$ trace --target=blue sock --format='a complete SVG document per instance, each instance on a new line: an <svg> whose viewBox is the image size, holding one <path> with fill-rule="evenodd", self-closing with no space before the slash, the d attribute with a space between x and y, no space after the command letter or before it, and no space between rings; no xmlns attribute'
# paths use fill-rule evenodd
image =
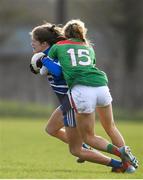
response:
<svg viewBox="0 0 143 180"><path fill-rule="evenodd" d="M118 160L112 159L111 159L110 163L107 165L109 166L117 168L120 168L122 166L122 162Z"/></svg>

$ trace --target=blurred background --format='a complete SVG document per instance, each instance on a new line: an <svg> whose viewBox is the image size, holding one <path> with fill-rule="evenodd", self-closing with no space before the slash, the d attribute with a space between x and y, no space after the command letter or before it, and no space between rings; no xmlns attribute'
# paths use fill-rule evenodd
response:
<svg viewBox="0 0 143 180"><path fill-rule="evenodd" d="M88 37L95 45L95 49L98 67L107 73L109 80L109 86L114 100L113 104L115 108L116 115L124 118L129 117L131 118L136 116L136 119L143 119L143 50L143 0L78 0L0 0L0 83L0 115L2 116L23 114L35 114L35 111L41 108L43 114L47 112L47 106L50 111L57 105L57 100L47 82L45 78L31 73L29 69L29 65L32 54L32 49L30 43L30 38L29 33L35 26L40 25L45 21L48 21L52 23L62 24L71 19L80 19L85 22L85 24L88 29ZM39 111L36 115L40 115Z"/></svg>

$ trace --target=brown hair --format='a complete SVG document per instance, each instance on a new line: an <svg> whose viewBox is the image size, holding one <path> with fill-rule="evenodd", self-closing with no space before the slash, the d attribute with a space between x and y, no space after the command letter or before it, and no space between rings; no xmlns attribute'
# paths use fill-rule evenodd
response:
<svg viewBox="0 0 143 180"><path fill-rule="evenodd" d="M86 29L84 24L81 20L77 19L75 20L71 20L67 22L63 28L63 35L64 33L65 37L70 38L76 38L80 39L85 42L87 42L86 36L87 32L87 29Z"/></svg>
<svg viewBox="0 0 143 180"><path fill-rule="evenodd" d="M34 39L35 39L41 43L46 42L51 46L57 42L61 40L64 40L65 38L62 34L62 28L59 27L54 24L49 23L45 23L45 24L35 27L30 33L30 35L34 37Z"/></svg>

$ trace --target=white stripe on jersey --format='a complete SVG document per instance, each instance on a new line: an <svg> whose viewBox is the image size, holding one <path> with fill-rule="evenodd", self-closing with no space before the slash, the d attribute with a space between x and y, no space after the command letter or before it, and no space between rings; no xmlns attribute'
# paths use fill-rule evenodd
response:
<svg viewBox="0 0 143 180"><path fill-rule="evenodd" d="M51 86L55 87L64 88L68 88L68 86L66 85L58 85L50 83Z"/></svg>
<svg viewBox="0 0 143 180"><path fill-rule="evenodd" d="M62 94L67 94L67 92L63 93L65 92L62 92L54 90L55 93Z"/></svg>

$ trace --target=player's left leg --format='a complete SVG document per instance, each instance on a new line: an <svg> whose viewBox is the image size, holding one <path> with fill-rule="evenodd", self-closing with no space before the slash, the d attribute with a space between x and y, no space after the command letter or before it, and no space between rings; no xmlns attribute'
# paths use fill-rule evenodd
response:
<svg viewBox="0 0 143 180"><path fill-rule="evenodd" d="M75 128L66 127L66 131L68 139L69 145L69 149L72 155L73 155L80 158L81 159L91 162L100 164L108 166L113 167L113 171L116 172L124 172L131 173L135 172L135 170L134 168L132 169L128 167L123 167L123 165L121 161L116 160L104 155L100 152L96 150L92 150L86 149L82 147L82 139L77 129Z"/></svg>
<svg viewBox="0 0 143 180"><path fill-rule="evenodd" d="M118 147L108 142L108 141L101 137L95 135L94 132L94 118L93 113L88 114L86 113L77 113L76 115L77 123L77 127L79 130L80 134L82 138L85 143L90 145L91 147L104 151L115 155L121 158L122 160L125 156L126 155L122 153ZM124 161L123 164L123 170L131 171L129 172L134 172L135 170L131 161Z"/></svg>
<svg viewBox="0 0 143 180"><path fill-rule="evenodd" d="M138 168L139 164L138 166L138 161L134 155L132 154L131 150L128 146L124 146L120 148L119 149L122 155L122 161L125 162L126 165L126 162L131 162L132 165L136 168Z"/></svg>
<svg viewBox="0 0 143 180"><path fill-rule="evenodd" d="M101 123L107 133L111 139L113 144L120 148L119 150L121 153L122 154L121 157L123 160L124 161L130 161L132 165L136 168L138 167L138 162L136 158L131 152L130 148L127 146L125 146L125 142L123 137L117 128L114 122L112 109L112 105L110 103L110 105L103 107L99 107L96 109L98 113Z"/></svg>
<svg viewBox="0 0 143 180"><path fill-rule="evenodd" d="M98 114L100 121L107 134L108 134L112 141L112 143L118 147L120 147L125 146L125 142L123 137L117 128L114 121L112 109L112 104L109 105L104 107L97 107L96 110Z"/></svg>

